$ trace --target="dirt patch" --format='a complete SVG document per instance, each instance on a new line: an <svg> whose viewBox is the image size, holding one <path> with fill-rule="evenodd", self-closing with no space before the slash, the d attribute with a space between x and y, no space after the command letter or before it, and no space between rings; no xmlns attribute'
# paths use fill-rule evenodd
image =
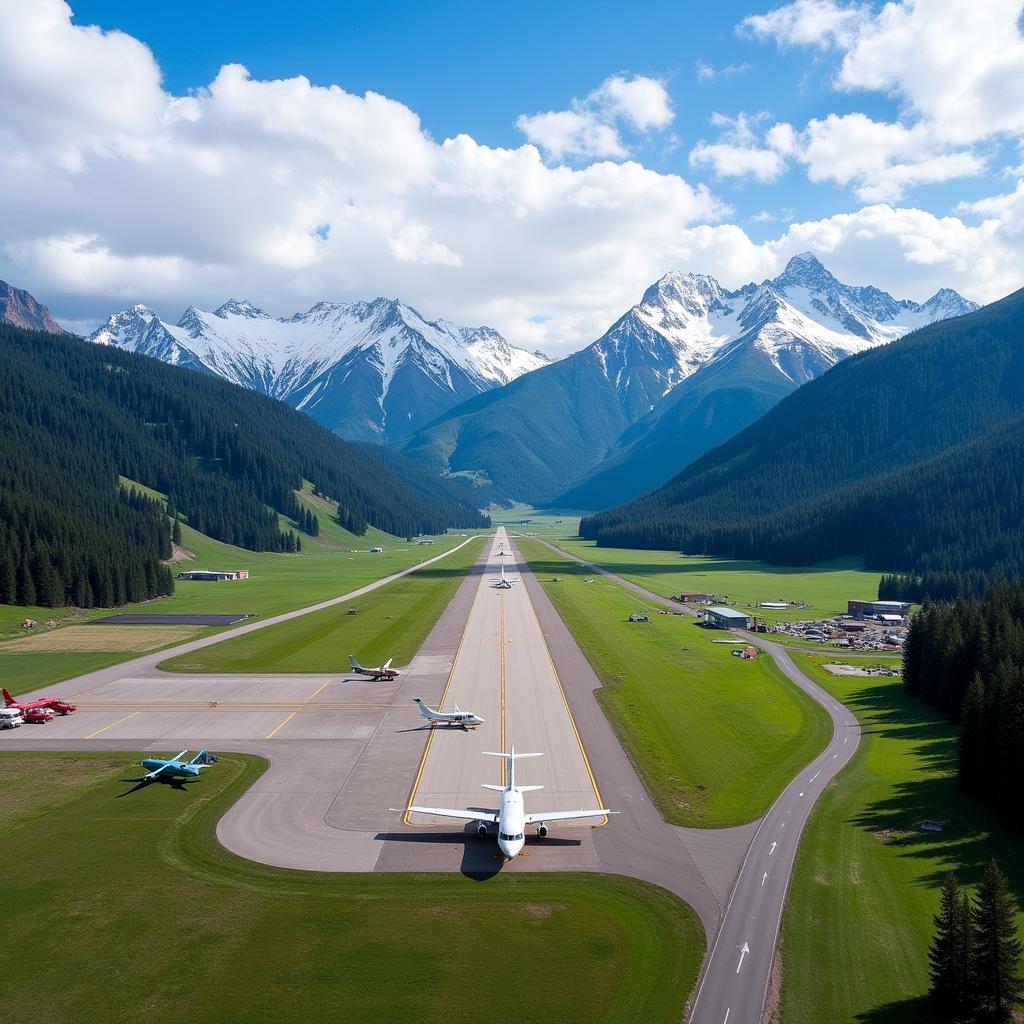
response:
<svg viewBox="0 0 1024 1024"><path fill-rule="evenodd" d="M565 904L559 903L534 903L531 902L519 904L516 908L522 916L538 919L544 919L549 917L557 910L561 910L565 909Z"/></svg>
<svg viewBox="0 0 1024 1024"><path fill-rule="evenodd" d="M162 564L172 564L184 561L195 560L197 556L195 552L175 543L172 546L172 557L168 560L164 560Z"/></svg>
<svg viewBox="0 0 1024 1024"><path fill-rule="evenodd" d="M0 644L0 652L11 654L81 652L145 652L173 643L185 642L203 631L199 626L100 626L82 624L27 636Z"/></svg>

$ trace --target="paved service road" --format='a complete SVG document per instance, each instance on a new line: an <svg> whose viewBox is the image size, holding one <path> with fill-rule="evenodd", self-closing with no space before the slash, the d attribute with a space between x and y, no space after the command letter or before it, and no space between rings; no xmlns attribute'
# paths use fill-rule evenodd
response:
<svg viewBox="0 0 1024 1024"><path fill-rule="evenodd" d="M852 757L859 743L860 727L854 714L800 671L785 648L762 635L736 631L771 656L788 678L828 711L833 721L833 735L826 749L788 785L758 825L739 871L687 1019L693 1024L757 1024L762 1018L773 966L776 944L801 833L816 801L828 783ZM677 611L684 607L598 566L556 548L561 555L611 579L651 600Z"/></svg>

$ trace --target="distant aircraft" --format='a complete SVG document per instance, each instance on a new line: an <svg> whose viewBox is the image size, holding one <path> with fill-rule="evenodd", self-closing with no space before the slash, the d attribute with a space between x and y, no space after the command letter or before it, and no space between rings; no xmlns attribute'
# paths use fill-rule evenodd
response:
<svg viewBox="0 0 1024 1024"><path fill-rule="evenodd" d="M150 758L143 759L141 763L142 768L150 769L149 773L140 780L146 782L154 780L159 777L171 779L182 777L198 777L202 769L217 763L217 757L202 749L191 761L186 762L182 760L187 752L186 748L170 759Z"/></svg>
<svg viewBox="0 0 1024 1024"><path fill-rule="evenodd" d="M495 589L511 589L512 585L518 581L518 577L506 577L504 570L504 565L502 565L500 578L496 578L494 582Z"/></svg>
<svg viewBox="0 0 1024 1024"><path fill-rule="evenodd" d="M426 705L420 697L413 700L418 706L422 717L431 723L441 723L460 726L464 728L473 727L483 724L485 720L470 712L461 712L456 703L454 712L441 712Z"/></svg>
<svg viewBox="0 0 1024 1024"><path fill-rule="evenodd" d="M33 710L49 711L56 714L65 715L77 711L77 706L57 698L51 697L46 697L24 702L20 702L14 699L7 689L3 687L2 694L6 707L18 709L23 712Z"/></svg>
<svg viewBox="0 0 1024 1024"><path fill-rule="evenodd" d="M517 786L515 780L515 761L522 758L543 756L538 753L515 753L514 745L509 753L483 752L489 755L505 758L508 768L508 786L482 784L483 788L501 793L500 807L496 812L413 806L406 809L406 813L413 812L476 822L476 832L480 838L485 838L493 825L497 824L497 841L502 854L509 860L520 854L525 842L525 827L536 823L538 836L542 839L548 835L548 821L596 817L613 813L606 809L555 811L525 814L522 794L527 791L541 790L542 785Z"/></svg>
<svg viewBox="0 0 1024 1024"><path fill-rule="evenodd" d="M362 666L358 661L355 656L350 654L351 670L357 674L370 676L374 681L385 680L389 680L395 678L399 675L398 671L390 668L393 659L390 659L378 668L367 668Z"/></svg>

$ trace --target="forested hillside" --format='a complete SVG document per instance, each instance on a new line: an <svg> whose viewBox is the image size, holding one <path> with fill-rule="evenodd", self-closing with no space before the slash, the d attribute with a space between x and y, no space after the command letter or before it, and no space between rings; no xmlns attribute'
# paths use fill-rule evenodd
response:
<svg viewBox="0 0 1024 1024"><path fill-rule="evenodd" d="M751 426L696 461L666 485L636 501L584 519L580 532L606 545L664 548L805 565L844 554L861 554L870 568L961 576L973 569L978 586L1024 571L1024 507L1021 488L1024 448L1024 291L972 314L930 326L890 345L851 358L799 389Z"/></svg>
<svg viewBox="0 0 1024 1024"><path fill-rule="evenodd" d="M391 533L443 532L448 525L484 525L477 511L453 498L444 504L418 497L375 458L280 403L226 383L141 356L75 339L0 326L0 601L6 603L114 605L170 591L170 572L158 562L170 554L170 522L158 503L119 488L119 474L167 494L194 528L219 540L254 550L289 551L300 546L295 533L279 528L278 512L298 520L300 509L294 493L306 478L322 493L339 501L339 524L359 534L371 523Z"/></svg>
<svg viewBox="0 0 1024 1024"><path fill-rule="evenodd" d="M959 770L960 783L967 792L999 809L1010 825L1020 828L1020 796L1024 782L1024 580L996 589L981 600L962 600L953 605L929 604L912 620L904 656L904 685L907 692L948 715L951 721L961 724Z"/></svg>

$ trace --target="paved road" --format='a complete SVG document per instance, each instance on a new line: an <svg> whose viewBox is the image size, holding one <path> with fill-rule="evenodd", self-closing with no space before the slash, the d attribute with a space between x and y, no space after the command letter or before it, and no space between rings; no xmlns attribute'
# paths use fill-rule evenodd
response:
<svg viewBox="0 0 1024 1024"><path fill-rule="evenodd" d="M784 646L767 640L763 635L735 631L771 656L789 679L827 710L833 722L833 735L826 749L786 787L757 826L741 865L687 1019L693 1024L756 1024L762 1019L773 965L779 928L801 834L815 803L827 784L850 761L859 743L860 731L856 716L801 672ZM677 611L689 609L592 563L547 544L558 553L655 602Z"/></svg>

